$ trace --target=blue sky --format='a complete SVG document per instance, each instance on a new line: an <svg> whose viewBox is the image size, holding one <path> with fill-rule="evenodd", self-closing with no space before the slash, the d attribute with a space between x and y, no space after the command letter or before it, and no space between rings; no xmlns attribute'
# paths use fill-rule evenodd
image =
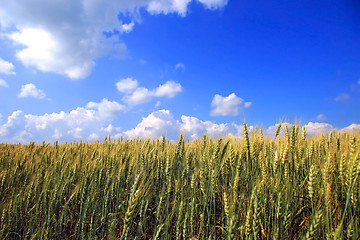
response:
<svg viewBox="0 0 360 240"><path fill-rule="evenodd" d="M242 135L242 123L245 119L251 130L255 126L263 127L267 134L273 135L274 125L281 122L305 124L308 134L341 130L360 130L360 4L355 1L265 1L209 0L127 0L115 1L85 0L68 3L63 1L15 0L0 3L0 142L65 141L102 139L107 135L126 138L167 136L175 140L181 131L188 139L194 139L205 133L215 137L228 134L238 137Z"/></svg>

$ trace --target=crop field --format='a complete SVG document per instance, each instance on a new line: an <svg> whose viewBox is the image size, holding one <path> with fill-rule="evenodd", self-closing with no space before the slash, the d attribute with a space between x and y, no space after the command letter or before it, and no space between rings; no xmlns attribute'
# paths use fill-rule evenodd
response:
<svg viewBox="0 0 360 240"><path fill-rule="evenodd" d="M360 186L359 182L360 162L360 133L333 132L316 136L306 136L306 129L296 126L279 126L273 137L264 137L261 129L248 133L244 123L244 137L240 139L225 138L213 139L205 137L187 143L181 135L175 144L165 139L151 140L141 140L107 139L103 142L77 142L58 144L0 144L0 239L6 239L291 239L360 239ZM280 128L286 133L279 136Z"/></svg>

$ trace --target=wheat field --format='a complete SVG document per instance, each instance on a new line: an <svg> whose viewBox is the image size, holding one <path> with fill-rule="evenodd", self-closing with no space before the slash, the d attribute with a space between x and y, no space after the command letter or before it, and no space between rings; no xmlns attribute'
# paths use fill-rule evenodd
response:
<svg viewBox="0 0 360 240"><path fill-rule="evenodd" d="M248 133L244 123L244 137L240 139L226 138L213 139L206 136L193 142L185 141L181 134L176 144L164 138L155 140L130 140L106 138L104 142L87 142L28 144L0 144L0 239L6 239L291 239L360 239L360 186L359 182L360 164L360 133L333 132L315 136L306 136L306 129L296 126L279 126L273 137L265 137L261 129ZM286 133L280 136L280 127Z"/></svg>

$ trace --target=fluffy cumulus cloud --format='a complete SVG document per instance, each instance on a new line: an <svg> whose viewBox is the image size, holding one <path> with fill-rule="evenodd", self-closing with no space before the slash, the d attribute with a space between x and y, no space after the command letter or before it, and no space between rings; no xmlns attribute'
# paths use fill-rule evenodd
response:
<svg viewBox="0 0 360 240"><path fill-rule="evenodd" d="M152 93L146 88L140 87L130 94L123 97L122 100L128 104L131 105L137 105L142 104L148 102L152 99Z"/></svg>
<svg viewBox="0 0 360 240"><path fill-rule="evenodd" d="M182 116L181 118L182 122L181 126L180 131L186 137L193 140L198 138L205 134L211 137L217 138L215 137L230 135L236 137L243 135L243 127L234 123L227 123L217 124L211 121L203 121L197 118L189 116Z"/></svg>
<svg viewBox="0 0 360 240"><path fill-rule="evenodd" d="M176 120L173 115L169 110L159 110L150 114L146 117L133 129L125 132L119 135L128 138L134 138L138 137L143 138L157 138L164 136L172 140L176 139L181 132L188 139L194 140L205 134L211 137L225 136L229 134L236 137L243 135L243 127L234 123L227 123L217 124L211 121L203 121L195 117L187 116L182 116L180 121Z"/></svg>
<svg viewBox="0 0 360 240"><path fill-rule="evenodd" d="M1 58L0 59L0 74L13 75L15 74L14 69L15 68L13 64L12 63L5 60Z"/></svg>
<svg viewBox="0 0 360 240"><path fill-rule="evenodd" d="M182 92L182 88L181 84L174 81L168 81L164 84L159 85L157 88L150 90L146 88L142 87L138 87L138 81L130 78L125 78L127 79L123 79L116 83L116 86L119 92L123 93L127 93L122 99L126 104L133 106L145 103L151 101L153 97L163 97L172 98L178 93Z"/></svg>
<svg viewBox="0 0 360 240"><path fill-rule="evenodd" d="M118 105L105 99L99 103L89 102L85 108L80 107L67 113L63 112L40 115L25 114L21 111L17 111L10 115L5 123L0 126L0 142L16 142L26 143L33 141L40 142L44 140L50 142L58 140L62 142L65 141L84 140L93 141L99 139L104 139L105 136L110 135L117 137L123 137L132 139L137 137L144 138L157 138L163 136L173 140L178 138L179 133L183 133L187 138L192 140L200 137L204 133L212 137L224 136L228 134L235 136L243 136L242 127L233 123L219 124L209 121L202 121L194 117L184 116L181 117L181 122L175 119L172 113L168 110L161 110L155 111L143 118L141 122L134 128L130 130L121 132L121 128L111 125L117 114L105 114L100 110L102 105L111 105L116 106Z"/></svg>
<svg viewBox="0 0 360 240"><path fill-rule="evenodd" d="M304 126L305 127L306 135L313 135L325 133L328 133L332 131L336 131L339 130L332 125L328 123L322 122L310 122L302 126ZM278 124L275 124L265 129L264 133L268 136L273 137L275 133L278 126ZM284 136L285 134L285 126L287 126L289 130L290 131L293 124L285 122L281 124L280 136Z"/></svg>
<svg viewBox="0 0 360 240"><path fill-rule="evenodd" d="M0 127L0 141L4 142L25 142L26 140L24 141L24 135L27 135L27 133L25 129L24 129L26 122L24 119L24 114L20 111L14 111L8 118L7 122L1 126Z"/></svg>
<svg viewBox="0 0 360 240"><path fill-rule="evenodd" d="M12 1L2 1L0 11L1 34L17 45L16 58L26 66L45 72L52 72L64 75L73 79L83 78L89 75L95 63L96 58L106 55L124 56L126 47L117 35L131 32L135 26L136 22L141 22L140 9L143 8L152 14L161 14L176 13L184 17L188 11L188 5L192 0L111 0L105 2L98 0L87 0L66 2L62 1L28 0L16 0ZM212 9L220 8L226 5L227 0L197 0L207 8ZM0 60L0 72L13 75L13 65ZM130 16L131 22L124 22L118 18L119 14ZM109 33L105 37L104 32Z"/></svg>
<svg viewBox="0 0 360 240"><path fill-rule="evenodd" d="M94 121L95 119L95 111L82 108L79 108L68 113L63 112L57 113L47 114L40 116L32 115L30 114L26 115L21 111L17 111L8 117L8 121L4 125L0 127L0 139L12 142L20 142L39 141L44 140L46 141L63 139L69 141L81 139L81 136L90 126L95 127Z"/></svg>
<svg viewBox="0 0 360 240"><path fill-rule="evenodd" d="M251 102L244 102L244 100L236 95L237 94L233 93L226 97L217 94L215 95L211 104L213 108L210 114L213 116L238 116L240 113L240 109L242 108L246 108L251 106Z"/></svg>
<svg viewBox="0 0 360 240"><path fill-rule="evenodd" d="M8 85L6 81L0 78L0 87L8 87Z"/></svg>
<svg viewBox="0 0 360 240"><path fill-rule="evenodd" d="M349 132L360 131L360 124L353 124L349 125L349 126L342 129L342 131Z"/></svg>
<svg viewBox="0 0 360 240"><path fill-rule="evenodd" d="M18 49L16 52L16 58L26 66L34 68L44 72L53 72L65 75L73 79L83 78L89 75L94 65L94 59L102 55L109 53L111 48L120 51L116 54L123 54L125 47L123 43L117 41L113 38L105 39L102 35L103 30L111 30L106 28L106 23L102 24L97 23L93 13L87 13L83 8L79 2L74 2L68 6L64 6L58 2L56 4L52 2L40 3L46 6L40 6L32 1L25 1L21 4L6 4L9 10L7 14L3 15L16 25L16 30L5 34L6 37L18 45ZM51 10L46 7L54 8L54 5L61 5L51 13L43 13ZM33 12L33 14L25 13L26 12ZM17 16L19 20L14 19Z"/></svg>
<svg viewBox="0 0 360 240"><path fill-rule="evenodd" d="M18 95L19 98L29 98L42 99L46 97L46 95L43 91L43 90L37 88L34 84L30 83L29 84L23 85L22 85L20 93Z"/></svg>
<svg viewBox="0 0 360 240"><path fill-rule="evenodd" d="M313 135L319 134L322 133L328 133L332 131L337 130L334 126L328 123L310 122L308 124L304 125L306 130L306 134Z"/></svg>
<svg viewBox="0 0 360 240"><path fill-rule="evenodd" d="M172 98L178 93L182 92L182 86L178 83L174 81L167 81L166 83L159 86L154 90L152 91L152 95L158 97L165 97Z"/></svg>
<svg viewBox="0 0 360 240"><path fill-rule="evenodd" d="M128 138L134 138L138 137L143 138L157 138L162 136L166 136L169 138L174 139L179 134L180 124L177 120L175 120L173 116L169 110L159 110L152 113L148 116L142 119L141 123L138 124L134 129L124 132L123 135Z"/></svg>
<svg viewBox="0 0 360 240"><path fill-rule="evenodd" d="M120 131L120 127L115 127L110 123L123 111L123 107L120 104L103 99L101 103L89 102L86 107L87 108L79 107L67 113L63 112L40 115L25 114L21 111L16 111L12 113L4 124L0 126L0 142L16 142L27 143L31 141L40 142L44 140L49 142L58 140L61 141L87 140L91 141L104 138L105 136L118 134Z"/></svg>
<svg viewBox="0 0 360 240"><path fill-rule="evenodd" d="M164 136L171 140L176 140L181 132L186 138L192 140L199 138L204 134L211 137L229 136L236 138L243 138L243 128L242 124L232 123L216 123L212 121L204 121L192 116L182 116L180 121L175 119L172 113L168 110L158 110L151 113L140 122L137 126L130 130L124 131L119 127L112 125L113 121L122 110L117 103L104 99L99 103L89 102L85 108L79 107L67 113L65 112L37 115L25 114L21 111L14 111L0 127L0 142L28 143L32 141L40 142L44 140L50 142L58 140L62 142L65 141L84 140L93 141L98 139L102 140L109 135L133 139L138 137L143 138L157 138ZM331 131L348 131L346 132L360 131L360 124L353 124L342 129L337 129L329 123L310 122L305 125L307 135L312 135L324 133L328 133ZM264 129L264 134L270 137L274 136L277 126L277 124ZM288 123L282 123L281 134L284 134L284 126L287 125L290 129L292 125ZM254 126L248 126L248 132L254 131Z"/></svg>
<svg viewBox="0 0 360 240"><path fill-rule="evenodd" d="M85 106L88 108L93 109L97 109L100 117L107 118L114 118L118 117L121 113L125 111L125 106L120 104L117 102L113 101L109 101L105 98L99 103L94 102L90 102Z"/></svg>
<svg viewBox="0 0 360 240"><path fill-rule="evenodd" d="M124 93L130 93L135 90L138 86L138 81L134 79L130 78L126 78L122 79L116 83L116 86L119 92Z"/></svg>

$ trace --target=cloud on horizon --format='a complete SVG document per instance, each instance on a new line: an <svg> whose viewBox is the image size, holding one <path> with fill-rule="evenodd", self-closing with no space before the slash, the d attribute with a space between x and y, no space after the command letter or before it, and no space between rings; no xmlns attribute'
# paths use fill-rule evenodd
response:
<svg viewBox="0 0 360 240"><path fill-rule="evenodd" d="M0 125L0 142L19 143L28 143L32 141L40 142L44 140L49 142L58 140L63 142L63 141L86 140L92 141L98 139L102 139L109 134L113 135L121 130L120 128L112 126L111 123L125 109L122 105L114 101L108 101L107 99L103 99L100 103L89 102L86 107L87 108L79 107L67 113L63 111L57 113L53 113L41 115L24 114L22 111L16 111L11 114L3 125Z"/></svg>
<svg viewBox="0 0 360 240"><path fill-rule="evenodd" d="M79 140L94 141L99 139L101 140L110 134L116 138L121 137L133 139L138 137L143 138L158 138L164 136L171 140L176 140L181 132L188 139L193 140L199 138L205 133L210 137L215 137L228 136L236 138L243 138L243 128L242 124L230 123L222 123L218 124L212 121L204 121L192 116L181 116L181 120L176 120L173 115L169 110L158 110L151 113L145 117L132 129L125 131L119 127L111 125L113 121L118 118L124 109L120 103L104 99L99 103L89 102L86 107L79 107L67 113L63 112L40 115L25 114L21 111L14 111L0 127L0 142L7 143L28 143L31 141L40 142L44 141L49 142L59 141L61 142ZM360 124L353 124L340 130L328 123L310 122L305 125L307 135L312 135L334 131L360 131ZM264 129L264 134L268 136L273 137L278 124L276 124ZM283 123L281 133L284 134L284 125L293 126L288 123ZM250 132L254 130L254 126L247 126Z"/></svg>

